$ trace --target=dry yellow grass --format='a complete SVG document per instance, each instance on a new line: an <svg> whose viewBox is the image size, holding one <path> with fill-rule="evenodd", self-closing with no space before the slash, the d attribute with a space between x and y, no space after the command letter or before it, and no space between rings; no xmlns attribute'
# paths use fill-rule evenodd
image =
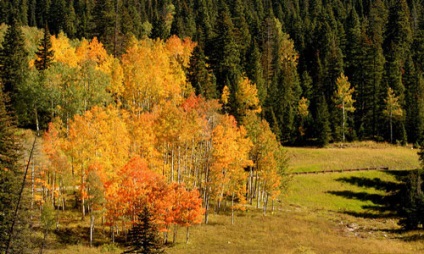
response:
<svg viewBox="0 0 424 254"><path fill-rule="evenodd" d="M167 253L417 253L424 250L424 245L420 242L414 244L400 240L400 235L387 233L383 231L373 230L371 228L382 227L376 222L371 225L368 221L359 219L355 220L360 229L351 233L346 225L355 219L351 216L323 211L315 210L310 210L304 207L288 206L272 215L264 216L257 212L250 212L236 218L236 225L231 225L229 217L220 215L211 216L211 224L199 226L192 229L192 237L189 244L179 243L174 247L167 249ZM382 224L390 229L394 221ZM365 229L364 224L371 229Z"/></svg>
<svg viewBox="0 0 424 254"><path fill-rule="evenodd" d="M289 167L291 171L296 172L327 170L347 169L373 167L387 166L391 169L415 169L419 167L417 151L410 146L396 146L383 143L367 142L365 143L354 143L342 146L337 144L329 147L320 149L308 148L286 148L289 159Z"/></svg>

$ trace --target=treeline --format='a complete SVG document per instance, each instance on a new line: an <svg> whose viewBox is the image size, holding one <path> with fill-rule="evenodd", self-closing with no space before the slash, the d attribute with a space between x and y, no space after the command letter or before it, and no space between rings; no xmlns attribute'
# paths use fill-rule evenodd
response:
<svg viewBox="0 0 424 254"><path fill-rule="evenodd" d="M261 117L266 119L282 143L291 144L314 144L323 145L333 141L368 139L418 143L423 137L423 44L424 14L422 0L329 0L293 0L289 1L249 0L221 1L203 0L159 1L129 0L81 1L18 0L1 2L0 22L11 23L14 18L21 24L42 28L48 26L53 35L62 31L70 38L97 38L104 44L107 51L117 57L123 55L132 35L139 39L145 37L168 39L172 34L182 38L189 37L197 43L187 76L198 94L202 94L206 98L220 98L226 85L231 92L226 110L239 118L238 105L234 97L240 77L246 76L257 86L259 99L262 110ZM354 89L352 108L345 115L335 101L336 82L343 72ZM398 103L394 106L387 101L394 99Z"/></svg>
<svg viewBox="0 0 424 254"><path fill-rule="evenodd" d="M37 133L42 152L37 157L27 178L26 201L20 209L20 214L30 213L32 222L37 222L44 235L44 241L61 215L51 216L54 211L71 209L70 199L81 212L81 218L89 216L90 244L93 240L93 230L100 224L110 226L112 240L139 223L138 217L146 208L159 231L163 230L166 242L170 231L176 234L178 227L189 227L204 220L207 224L209 213L230 209L234 219L234 210L244 210L247 203L263 208L264 213L271 208L288 179L286 175L286 157L281 145L266 121L260 118L261 109L256 85L244 76L237 81L238 90L234 94L227 88L221 99L207 99L201 95L196 95L187 75L196 45L193 41L172 36L166 40L131 37L124 53L118 58L111 55L97 39L70 39L63 33L51 37L48 29L21 27L16 23L0 26L2 42L0 58L0 95L12 100L2 100L0 106L0 138L8 142L0 142L0 154L17 156L12 158L0 156L0 194L5 197L13 197L3 204L5 219L0 221L0 226L8 229L12 220L17 186L21 186L22 172L17 152L24 149L13 147L12 138L16 137L16 125L33 126ZM227 112L232 97L238 103L238 119ZM6 229L0 249L7 250L9 235ZM14 241L15 247L26 247Z"/></svg>

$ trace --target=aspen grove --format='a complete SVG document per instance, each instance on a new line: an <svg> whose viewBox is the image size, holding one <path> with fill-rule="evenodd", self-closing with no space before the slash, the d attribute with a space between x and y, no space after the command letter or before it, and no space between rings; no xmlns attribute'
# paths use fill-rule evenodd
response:
<svg viewBox="0 0 424 254"><path fill-rule="evenodd" d="M208 221L208 214L231 208L233 224L235 210L245 210L248 203L263 208L265 213L269 204L273 205L285 183L286 157L279 142L266 121L261 119L256 86L247 78L240 79L234 95L227 91L228 98L208 99L195 95L193 87L187 80L190 59L196 44L189 39L183 39L173 36L165 41L158 39L130 39L125 52L119 59L107 53L102 44L95 38L91 40L70 40L63 34L51 37L51 49L54 54L49 67L39 72L33 63L41 58L34 53L29 62L32 78L45 92L43 99L52 119L43 137L43 152L47 162L38 167L35 184L34 202L41 207L48 202L58 209L68 209L65 202L73 192L82 217L90 217L90 245L95 226L109 225L113 242L117 234L128 232L137 220L137 216L148 206L158 230L164 233L164 240L168 242L169 232L173 232L174 242L178 228L185 227L188 240L190 226ZM228 99L234 98L241 107L237 120L224 109ZM42 37L39 31L30 30L33 34Z"/></svg>

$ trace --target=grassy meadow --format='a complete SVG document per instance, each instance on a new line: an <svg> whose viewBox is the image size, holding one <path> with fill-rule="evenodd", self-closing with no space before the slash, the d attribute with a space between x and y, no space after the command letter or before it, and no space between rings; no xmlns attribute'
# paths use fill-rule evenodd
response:
<svg viewBox="0 0 424 254"><path fill-rule="evenodd" d="M289 167L292 172L321 171L324 170L350 169L372 167L388 167L392 170L396 169L398 170L415 169L419 167L417 149L412 149L412 145L406 146L396 146L385 143L365 142L354 142L356 143L335 144L325 148L318 149L301 147L299 148L287 148L287 152L289 159Z"/></svg>
<svg viewBox="0 0 424 254"><path fill-rule="evenodd" d="M357 143L342 147L336 146L322 149L308 148L286 148L290 161L290 170L294 172L384 166L390 167L390 171L369 171L300 175L293 175L289 189L281 196L281 200L276 203L275 210L264 216L259 208L250 207L245 211L238 212L233 226L228 211L221 214L211 214L208 225L203 224L190 228L190 241L185 243L185 228L180 228L176 243L165 248L166 253L342 253L424 253L424 231L403 232L397 223L398 219L394 213L393 207L394 201L391 196L399 187L399 177L406 174L407 170L419 167L417 151L407 147L401 147L384 144L367 143L361 144ZM58 236L51 236L46 253L93 253L119 253L123 250L102 242L97 243L98 247L88 248L85 239L76 239L74 244L57 244ZM76 220L67 224L81 233L89 231L77 227L80 222Z"/></svg>

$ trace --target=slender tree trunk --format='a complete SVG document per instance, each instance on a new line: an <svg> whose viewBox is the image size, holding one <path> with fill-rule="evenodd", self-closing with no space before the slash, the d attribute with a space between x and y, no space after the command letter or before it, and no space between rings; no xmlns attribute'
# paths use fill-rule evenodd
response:
<svg viewBox="0 0 424 254"><path fill-rule="evenodd" d="M390 112L390 120L389 118L390 126L390 141L393 145L393 132L392 117L392 112Z"/></svg>
<svg viewBox="0 0 424 254"><path fill-rule="evenodd" d="M234 224L234 198L235 194L233 191L232 195L231 204L231 222L233 226Z"/></svg>
<svg viewBox="0 0 424 254"><path fill-rule="evenodd" d="M112 243L115 243L115 233L114 224L110 226L111 233Z"/></svg>
<svg viewBox="0 0 424 254"><path fill-rule="evenodd" d="M189 237L190 235L189 228L191 227L187 226L186 229L186 245L189 241Z"/></svg>
<svg viewBox="0 0 424 254"><path fill-rule="evenodd" d="M168 232L164 232L164 243L167 244L168 242Z"/></svg>
<svg viewBox="0 0 424 254"><path fill-rule="evenodd" d="M46 228L43 232L43 236L42 245L41 243L39 254L42 254L46 244L48 234L48 230Z"/></svg>
<svg viewBox="0 0 424 254"><path fill-rule="evenodd" d="M173 244L175 244L177 236L178 228L178 227L175 223L173 233L173 242L172 240Z"/></svg>
<svg viewBox="0 0 424 254"><path fill-rule="evenodd" d="M94 224L95 220L92 210L90 212L90 247L93 247L93 240Z"/></svg>
<svg viewBox="0 0 424 254"><path fill-rule="evenodd" d="M250 173L248 183L248 189L249 201L250 205L252 205L253 199L253 192L252 194L253 188L253 168L251 165L250 169Z"/></svg>
<svg viewBox="0 0 424 254"><path fill-rule="evenodd" d="M34 108L35 118L36 128L37 132L37 136L40 136L40 130L39 125L38 112L36 107Z"/></svg>
<svg viewBox="0 0 424 254"><path fill-rule="evenodd" d="M171 156L171 182L174 182L174 146L172 143Z"/></svg>
<svg viewBox="0 0 424 254"><path fill-rule="evenodd" d="M258 184L256 191L256 202L257 200L256 204L256 208L258 209L260 205L260 185Z"/></svg>
<svg viewBox="0 0 424 254"><path fill-rule="evenodd" d="M178 160L177 175L177 181L179 185L181 182L181 147L178 143Z"/></svg>
<svg viewBox="0 0 424 254"><path fill-rule="evenodd" d="M82 211L82 216L81 220L84 220L85 216L85 205L84 188L85 183L84 170L82 165L81 168L81 191L80 189L81 193L81 199L82 205L81 203Z"/></svg>
<svg viewBox="0 0 424 254"><path fill-rule="evenodd" d="M344 100L342 100L342 122L343 120L342 125L342 141L344 144L345 140L345 121L346 123L345 115L345 111Z"/></svg>
<svg viewBox="0 0 424 254"><path fill-rule="evenodd" d="M52 191L51 196L52 194L52 199L53 207L56 208L56 197L55 193L56 189L56 171L54 170L52 177Z"/></svg>
<svg viewBox="0 0 424 254"><path fill-rule="evenodd" d="M208 220L209 208L209 194L208 196L207 191L206 189L205 198L205 218L204 216L205 220L205 224L208 224Z"/></svg>
<svg viewBox="0 0 424 254"><path fill-rule="evenodd" d="M266 191L265 194L264 200L263 204L264 202L263 207L263 215L265 216L267 211L268 199L268 194Z"/></svg>

